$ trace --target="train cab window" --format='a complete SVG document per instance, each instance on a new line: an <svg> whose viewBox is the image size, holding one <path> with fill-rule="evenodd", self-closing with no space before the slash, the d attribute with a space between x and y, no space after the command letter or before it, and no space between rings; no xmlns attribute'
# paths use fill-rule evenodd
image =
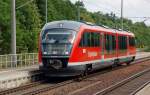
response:
<svg viewBox="0 0 150 95"><path fill-rule="evenodd" d="M114 35L106 34L105 35L105 48L107 52L111 52L115 50L116 50L116 37Z"/></svg>
<svg viewBox="0 0 150 95"><path fill-rule="evenodd" d="M120 36L118 37L119 43L119 49L122 50L126 50L127 48L127 37L125 36Z"/></svg>
<svg viewBox="0 0 150 95"><path fill-rule="evenodd" d="M129 37L129 46L135 46L135 38L133 37Z"/></svg>
<svg viewBox="0 0 150 95"><path fill-rule="evenodd" d="M96 32L84 32L81 39L79 46L82 47L99 47L100 45L100 33Z"/></svg>

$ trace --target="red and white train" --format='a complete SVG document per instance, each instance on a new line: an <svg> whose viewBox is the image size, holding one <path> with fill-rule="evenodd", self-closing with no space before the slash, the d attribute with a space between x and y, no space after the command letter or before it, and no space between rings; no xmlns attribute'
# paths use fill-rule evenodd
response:
<svg viewBox="0 0 150 95"><path fill-rule="evenodd" d="M123 63L130 64L130 62L134 61L136 53L135 41L135 37L133 33L124 31L121 31L100 26L92 25L80 22L72 21L68 21L62 20L64 21L56 21L48 23L44 26L41 33L40 32L39 43L39 67L46 75L53 76L72 76L87 72L88 71L94 70L110 65L118 65Z"/></svg>

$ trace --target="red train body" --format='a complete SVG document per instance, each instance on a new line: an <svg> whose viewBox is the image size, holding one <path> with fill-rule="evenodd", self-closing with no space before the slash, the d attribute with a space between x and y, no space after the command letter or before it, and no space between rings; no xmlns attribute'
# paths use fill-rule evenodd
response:
<svg viewBox="0 0 150 95"><path fill-rule="evenodd" d="M110 65L116 65L120 64L125 63L129 64L130 62L134 61L136 53L135 41L135 37L133 33L129 32L116 30L94 25L91 25L79 22L73 21L54 21L56 22L52 22L45 25L40 34L39 41L39 62L40 70L42 70L46 75L53 76L72 76L80 74L88 70L94 70Z"/></svg>

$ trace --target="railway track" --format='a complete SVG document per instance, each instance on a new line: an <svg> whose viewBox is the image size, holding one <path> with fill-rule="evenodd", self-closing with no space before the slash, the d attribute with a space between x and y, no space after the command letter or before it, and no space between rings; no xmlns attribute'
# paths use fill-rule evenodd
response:
<svg viewBox="0 0 150 95"><path fill-rule="evenodd" d="M136 94L146 86L149 84L150 84L150 81L147 82L143 85L141 86L136 90L129 95L135 95Z"/></svg>
<svg viewBox="0 0 150 95"><path fill-rule="evenodd" d="M150 76L150 68L148 69L147 69L136 74L131 76L132 77L129 77L119 82L104 89L94 94L95 95L119 95L120 92L122 95L128 95L130 94L126 92L125 91L121 93L120 90L121 89L125 89L120 87L123 86L128 83L135 80L136 79L144 75L145 74L149 73ZM134 95L137 91L136 92L132 94L130 93L132 95ZM130 89L129 87L128 91ZM140 82L139 80L138 82ZM131 92L131 90L129 91ZM127 88L127 85L126 86Z"/></svg>
<svg viewBox="0 0 150 95"><path fill-rule="evenodd" d="M123 88L123 91L119 93L120 88L119 90L115 90L119 87L124 85L132 80L133 80L139 77L139 78L145 74L146 73L150 72L150 65L140 64L138 65L142 68L143 67L147 67L147 68L145 71L144 68L140 70L138 70L134 73L132 75L132 73L130 74L131 70L132 72L131 67L135 69L136 71L136 65L138 64L132 64L129 66L121 66L116 68L112 70L110 71L112 72L107 72L101 75L100 76L102 77L98 77L97 80L102 82L95 85L92 85L95 83L85 86L87 87L80 88L72 92L69 92L69 95L94 95L92 94L97 95L130 95L126 93L124 94L122 93L126 91ZM139 60L135 60L137 61L133 63L142 63L140 62L148 63L145 61L149 61L150 59L149 57ZM149 74L148 76L147 74L145 81L142 82L140 84L138 80L139 85L138 83L139 86L137 86L137 84L134 85L138 87L145 83L144 82L148 80L150 80ZM132 87L136 89L129 90L131 89L129 88L124 88L127 90L132 91L128 93L131 93L137 89L138 88ZM113 91L114 89L117 93L118 92L117 94L108 93L110 90L110 92ZM122 69L124 69L123 71L126 73L123 73L124 77L123 75L122 77ZM125 72L127 71L125 70L129 70L129 72ZM95 74L98 75L98 73ZM97 82L98 81L94 82L97 83ZM113 72L115 73L110 73ZM109 73L111 74L106 74ZM129 67L130 69L128 69ZM142 77L141 80L142 81ZM126 85L125 87L127 87ZM65 95L64 93L63 95Z"/></svg>
<svg viewBox="0 0 150 95"><path fill-rule="evenodd" d="M31 90L33 91L26 92L20 95L34 95L42 93L47 91L52 90L65 85L75 82L72 80L68 80L70 81L65 81L60 83L54 84L50 84L46 86L42 87L37 90L38 89Z"/></svg>
<svg viewBox="0 0 150 95"><path fill-rule="evenodd" d="M50 91L66 85L70 84L75 82L74 79L70 79L72 80L66 80L62 82L54 83L49 83L43 84L43 82L37 82L29 84L25 86L18 87L13 89L10 89L3 91L0 92L0 95L6 95L8 94L11 95L9 94L14 95L32 95L41 94L45 92L49 92ZM117 70L125 67L129 67L127 66L121 66L111 69L110 68L110 67L105 70L100 70L100 72L93 73L89 75L86 77L84 77L83 81L87 79L98 75L108 73L106 72ZM145 57L147 58L139 59L132 63L142 62L150 60L150 59L149 57ZM136 64L132 64L130 66L134 65ZM97 95L99 95L98 92Z"/></svg>

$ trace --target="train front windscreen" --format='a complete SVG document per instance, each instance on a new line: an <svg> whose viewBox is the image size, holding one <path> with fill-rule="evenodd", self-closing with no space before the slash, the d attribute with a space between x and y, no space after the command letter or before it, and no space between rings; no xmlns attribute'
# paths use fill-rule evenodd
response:
<svg viewBox="0 0 150 95"><path fill-rule="evenodd" d="M46 30L43 32L42 39L42 51L44 55L69 55L71 51L73 42L74 41L76 32L72 30L66 29L49 29L51 30Z"/></svg>

